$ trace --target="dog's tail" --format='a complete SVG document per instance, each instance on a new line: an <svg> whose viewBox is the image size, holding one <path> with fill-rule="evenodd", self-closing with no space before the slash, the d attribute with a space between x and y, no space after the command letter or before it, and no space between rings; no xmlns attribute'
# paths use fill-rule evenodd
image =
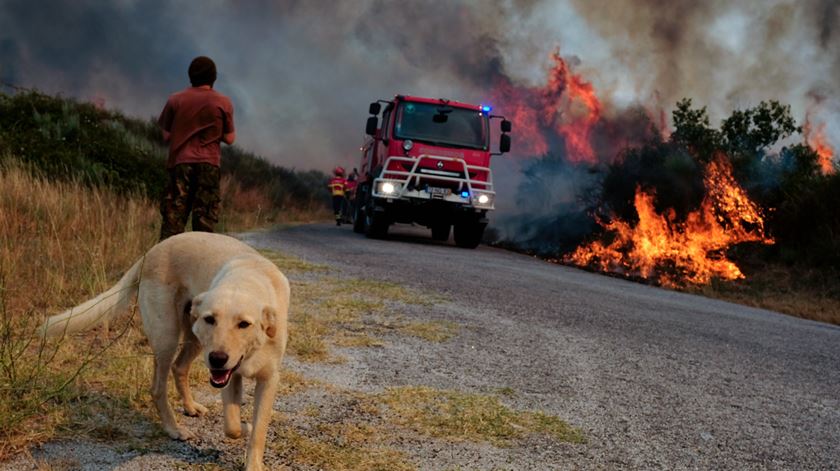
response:
<svg viewBox="0 0 840 471"><path fill-rule="evenodd" d="M139 287L139 280L144 258L141 258L131 267L115 285L100 295L62 313L48 318L38 331L43 336L56 336L70 334L88 329L114 316L127 310Z"/></svg>

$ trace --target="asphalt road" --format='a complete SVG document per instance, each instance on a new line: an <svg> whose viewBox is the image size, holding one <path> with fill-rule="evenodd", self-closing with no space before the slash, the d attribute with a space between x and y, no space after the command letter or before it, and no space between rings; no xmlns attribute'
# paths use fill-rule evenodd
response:
<svg viewBox="0 0 840 471"><path fill-rule="evenodd" d="M310 225L240 236L253 245L278 249L317 263L327 263L352 276L391 281L445 295L451 302L420 314L432 319L456 321L461 327L456 337L441 344L410 343L399 348L371 349L355 358L342 380L350 386L373 390L394 384L417 384L468 391L514 390L513 406L550 411L583 430L588 438L587 444L554 446L535 442L530 449L509 452L477 448L460 450L474 456L452 460L434 450L419 450L431 469L464 462L473 469L840 469L840 328L752 308L661 289L547 263L526 256L483 246L473 251L431 241L427 231L404 226L393 227L391 240L369 240L345 226Z"/></svg>

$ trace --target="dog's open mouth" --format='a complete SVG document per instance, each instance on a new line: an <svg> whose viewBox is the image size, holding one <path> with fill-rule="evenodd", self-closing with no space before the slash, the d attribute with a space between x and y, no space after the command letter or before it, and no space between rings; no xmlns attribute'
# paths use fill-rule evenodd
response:
<svg viewBox="0 0 840 471"><path fill-rule="evenodd" d="M237 370L241 363L243 357L242 356L234 367L230 369L210 369L210 383L212 387L219 388L224 388L228 384L233 373Z"/></svg>

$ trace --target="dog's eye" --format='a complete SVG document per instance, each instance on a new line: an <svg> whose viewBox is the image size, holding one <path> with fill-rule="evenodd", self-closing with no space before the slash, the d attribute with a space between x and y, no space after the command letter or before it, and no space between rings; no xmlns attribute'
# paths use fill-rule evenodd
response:
<svg viewBox="0 0 840 471"><path fill-rule="evenodd" d="M241 329L243 329L247 328L252 324L246 321L242 321L238 323L238 327Z"/></svg>
<svg viewBox="0 0 840 471"><path fill-rule="evenodd" d="M215 318L211 316L207 316L203 318L205 322L210 325L215 325Z"/></svg>

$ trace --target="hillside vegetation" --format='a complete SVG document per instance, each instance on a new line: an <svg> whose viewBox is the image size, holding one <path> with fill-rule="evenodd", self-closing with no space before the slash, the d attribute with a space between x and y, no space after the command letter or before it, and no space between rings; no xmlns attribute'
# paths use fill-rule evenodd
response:
<svg viewBox="0 0 840 471"><path fill-rule="evenodd" d="M45 95L34 91L12 94L0 93L0 162L18 160L27 164L27 168L52 180L73 181L93 187L107 187L119 194L135 194L157 201L163 189L166 178L164 166L167 150L154 120L141 120L71 99ZM325 210L329 197L324 186L327 176L319 171L296 171L273 165L264 159L238 147L223 146L222 168L224 187L228 190L229 218L235 213L258 212L263 222L297 219L308 214L317 216Z"/></svg>

